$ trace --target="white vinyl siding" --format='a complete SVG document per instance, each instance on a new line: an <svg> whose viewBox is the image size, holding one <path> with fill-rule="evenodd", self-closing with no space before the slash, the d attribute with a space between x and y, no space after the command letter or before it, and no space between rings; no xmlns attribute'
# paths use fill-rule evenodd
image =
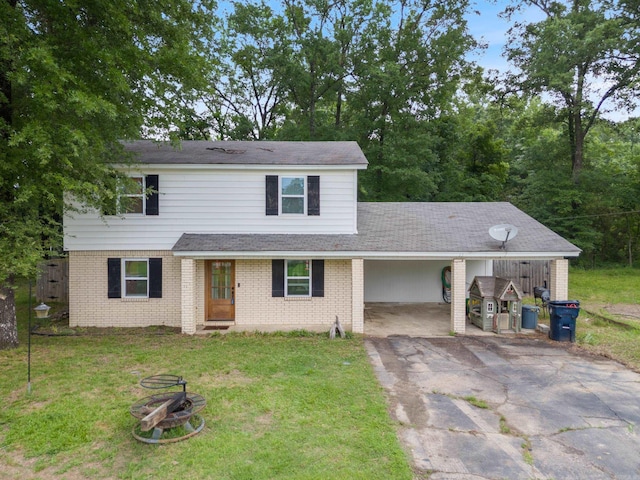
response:
<svg viewBox="0 0 640 480"><path fill-rule="evenodd" d="M284 170L258 168L232 169L184 169L165 167L142 173L153 173L159 175L161 185L159 190L160 214L154 217L135 215L120 217L106 217L102 220L96 211L66 213L64 218L65 250L136 250L145 249L170 250L183 233L286 233L331 234L356 233L357 170L328 169ZM321 186L320 198L321 210L320 216L291 215L265 216L265 177L268 173L285 177L320 176Z"/></svg>

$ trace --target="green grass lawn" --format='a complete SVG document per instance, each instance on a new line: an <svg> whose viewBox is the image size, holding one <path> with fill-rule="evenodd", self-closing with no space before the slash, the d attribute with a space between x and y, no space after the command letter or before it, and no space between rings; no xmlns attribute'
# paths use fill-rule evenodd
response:
<svg viewBox="0 0 640 480"><path fill-rule="evenodd" d="M581 300L581 312L577 320L576 331L576 338L579 345L588 350L617 360L640 372L640 320L613 314L604 307L610 305L619 304L640 305L640 270L628 268L613 268L593 270L570 270L569 298Z"/></svg>
<svg viewBox="0 0 640 480"><path fill-rule="evenodd" d="M572 269L570 273L569 298L578 298L585 304L610 304L617 303L640 304L640 270L629 268L611 268L609 269L585 270Z"/></svg>
<svg viewBox="0 0 640 480"><path fill-rule="evenodd" d="M32 336L32 394L27 394L26 302L20 297L20 348L0 353L2 372L0 379L0 466L0 478L135 478L296 479L411 479L412 472L388 415L382 390L375 378L360 337L331 340L327 336L299 333L291 335L216 335L209 337L122 331L107 335L46 337ZM208 405L201 413L207 422L203 432L183 442L161 445L142 444L133 438L131 431L137 421L129 414L129 406L141 398L158 392L142 388L138 383L143 377L163 373L182 375L188 383L187 390L204 395Z"/></svg>

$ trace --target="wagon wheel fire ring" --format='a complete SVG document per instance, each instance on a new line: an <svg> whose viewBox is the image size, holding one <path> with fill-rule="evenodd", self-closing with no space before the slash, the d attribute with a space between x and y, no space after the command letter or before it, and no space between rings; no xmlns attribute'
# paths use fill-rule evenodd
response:
<svg viewBox="0 0 640 480"><path fill-rule="evenodd" d="M186 392L186 383L180 377L163 375L161 376L149 377L141 381L141 385L147 388L165 388L179 385L183 386L183 392L167 392L153 395L144 398L131 405L130 414L141 421L132 430L134 438L145 443L158 444L178 442L194 436L204 428L205 422L201 416L197 415L206 405L206 400L199 394ZM176 430L167 438L162 438L163 432L182 427L184 434L178 434ZM151 437L146 437L140 434L152 430Z"/></svg>

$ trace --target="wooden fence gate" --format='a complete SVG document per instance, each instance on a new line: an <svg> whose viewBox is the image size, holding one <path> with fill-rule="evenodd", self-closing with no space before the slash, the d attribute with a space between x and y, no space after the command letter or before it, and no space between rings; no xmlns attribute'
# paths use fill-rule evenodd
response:
<svg viewBox="0 0 640 480"><path fill-rule="evenodd" d="M546 281L547 288L550 288L550 262L539 260L528 261L506 260L493 260L493 267L494 276L506 278L513 280L519 283L525 295L533 296L534 287L540 287L544 286Z"/></svg>
<svg viewBox="0 0 640 480"><path fill-rule="evenodd" d="M68 304L68 258L54 258L45 261L39 265L39 274L36 284L36 298L38 302L56 302Z"/></svg>

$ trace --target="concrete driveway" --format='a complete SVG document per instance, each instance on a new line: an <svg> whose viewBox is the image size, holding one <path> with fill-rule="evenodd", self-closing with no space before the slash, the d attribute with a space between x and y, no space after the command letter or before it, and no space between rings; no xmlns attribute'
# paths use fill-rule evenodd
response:
<svg viewBox="0 0 640 480"><path fill-rule="evenodd" d="M459 480L504 479L638 479L640 473L640 376L615 362L582 353L571 344L548 341L541 336L534 338L488 336L478 337L413 338L404 336L385 338L366 337L365 344L379 380L386 390L392 417L399 422L399 436L412 456L416 478Z"/></svg>

